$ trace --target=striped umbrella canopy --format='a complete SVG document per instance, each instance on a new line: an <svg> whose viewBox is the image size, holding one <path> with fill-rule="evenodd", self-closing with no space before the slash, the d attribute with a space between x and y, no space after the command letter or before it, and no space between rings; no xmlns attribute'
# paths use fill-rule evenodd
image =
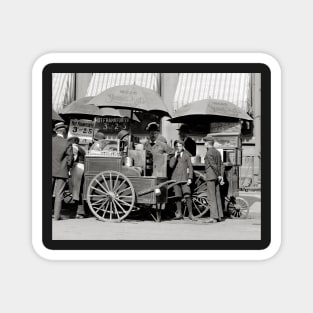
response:
<svg viewBox="0 0 313 313"><path fill-rule="evenodd" d="M229 101L216 99L206 99L204 100L196 101L185 105L178 109L170 120L173 123L188 123L188 121L198 119L199 121L204 118L205 119L211 116L218 117L223 117L230 118L234 119L253 120L250 116L237 106Z"/></svg>
<svg viewBox="0 0 313 313"><path fill-rule="evenodd" d="M125 85L121 86L117 86L107 89L96 96L89 101L88 104L93 104L99 107L109 107L117 109L127 109L133 111L148 111L157 115L161 117L164 116L170 116L170 111L165 104L160 96L153 90L135 85Z"/></svg>
<svg viewBox="0 0 313 313"><path fill-rule="evenodd" d="M56 111L52 109L52 120L56 122L64 121L64 120Z"/></svg>
<svg viewBox="0 0 313 313"><path fill-rule="evenodd" d="M92 104L87 103L94 97L83 97L71 103L65 107L60 113L63 117L72 118L84 118L100 116L104 116L125 117L131 117L131 114L129 110L118 109L110 108L100 108ZM133 121L141 122L136 115L133 115Z"/></svg>

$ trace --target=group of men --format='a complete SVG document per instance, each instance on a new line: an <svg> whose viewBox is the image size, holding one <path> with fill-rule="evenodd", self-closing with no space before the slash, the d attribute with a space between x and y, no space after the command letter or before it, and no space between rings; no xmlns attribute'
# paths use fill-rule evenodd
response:
<svg viewBox="0 0 313 313"><path fill-rule="evenodd" d="M193 174L193 169L191 161L191 157L196 155L196 143L189 135L189 126L183 123L178 130L179 140L174 141L174 149L169 146L160 136L159 131L159 127L157 123L150 123L147 128L149 135L149 139L144 146L145 150L156 153L166 153L171 156L169 164L172 170L171 179L178 181L187 181L183 184L174 186L175 196L179 199L185 198L189 214L190 219L196 220L192 212L191 190L190 185L192 184ZM214 138L208 134L208 135L203 138L207 151L204 159L205 161L205 170L207 185L207 198L210 211L210 217L207 221L211 223L219 222L223 220L223 212L220 191L220 185L223 181L221 170L222 165L220 152L214 147ZM176 204L176 208L175 219L183 219L180 199Z"/></svg>
<svg viewBox="0 0 313 313"><path fill-rule="evenodd" d="M158 123L149 123L146 129L149 135L149 139L144 143L144 149L152 153L157 153L161 154L166 153L170 156L170 160L169 164L172 169L172 173L171 178L178 181L186 181L186 183L179 186L175 186L175 195L181 198L185 198L189 213L189 217L193 220L195 219L192 214L192 206L190 185L192 184L193 172L193 168L191 162L191 157L196 155L196 144L194 140L188 136L189 130L187 124L182 124L178 130L179 134L179 139L174 142L174 149L169 146L165 138L160 135ZM61 122L55 125L54 130L56 134L52 141L52 182L54 198L54 216L55 220L61 219L61 213L63 194L66 186L66 182L69 177L69 170L73 164L74 160L72 146L66 138L67 129L65 123ZM204 159L207 185L208 204L210 211L210 218L208 222L212 223L221 221L223 217L223 213L220 194L220 184L223 180L221 173L221 155L214 147L214 138L207 134L204 140L207 151ZM182 219L181 201L176 202L177 209L175 215L175 219ZM125 132L122 134L123 140L129 134Z"/></svg>

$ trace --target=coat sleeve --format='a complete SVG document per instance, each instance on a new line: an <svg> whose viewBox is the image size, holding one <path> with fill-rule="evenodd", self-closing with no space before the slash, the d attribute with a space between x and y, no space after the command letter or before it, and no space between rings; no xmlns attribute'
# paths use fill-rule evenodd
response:
<svg viewBox="0 0 313 313"><path fill-rule="evenodd" d="M190 152L192 156L196 156L196 142L191 139L190 142L190 150L191 150Z"/></svg>
<svg viewBox="0 0 313 313"><path fill-rule="evenodd" d="M169 163L169 167L173 169L174 168L175 168L177 163L177 159L174 155L172 158L171 156Z"/></svg>
<svg viewBox="0 0 313 313"><path fill-rule="evenodd" d="M168 144L164 144L166 147L166 152L169 156L173 156L175 152L173 148L171 148Z"/></svg>
<svg viewBox="0 0 313 313"><path fill-rule="evenodd" d="M215 176L220 176L220 169L219 171L218 166L215 161L214 158L213 154L208 151L206 155L206 169L210 167L211 167L214 172L217 175Z"/></svg>
<svg viewBox="0 0 313 313"><path fill-rule="evenodd" d="M66 155L67 163L68 168L71 168L73 164L74 160L73 149L71 144L70 143L67 147L66 151Z"/></svg>
<svg viewBox="0 0 313 313"><path fill-rule="evenodd" d="M191 162L191 159L188 155L187 158L187 165L189 170L188 177L190 179L194 178L193 177L193 166Z"/></svg>

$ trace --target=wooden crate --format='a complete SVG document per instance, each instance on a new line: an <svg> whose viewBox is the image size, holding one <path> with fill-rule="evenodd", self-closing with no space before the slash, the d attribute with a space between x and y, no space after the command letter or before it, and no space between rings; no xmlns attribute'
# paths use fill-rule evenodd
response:
<svg viewBox="0 0 313 313"><path fill-rule="evenodd" d="M86 156L85 159L85 175L95 175L103 171L109 170L114 171L116 171L120 172L121 171L122 161L122 157L112 157L92 156Z"/></svg>

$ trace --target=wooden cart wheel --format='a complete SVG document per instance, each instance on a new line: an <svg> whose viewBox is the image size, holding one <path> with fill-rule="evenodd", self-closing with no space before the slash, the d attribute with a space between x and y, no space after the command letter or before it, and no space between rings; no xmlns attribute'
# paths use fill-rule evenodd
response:
<svg viewBox="0 0 313 313"><path fill-rule="evenodd" d="M244 199L240 197L237 197L234 199L235 200L228 203L228 211L230 215L231 218L239 218L243 219L247 218L247 217L249 213L249 206L248 202Z"/></svg>
<svg viewBox="0 0 313 313"><path fill-rule="evenodd" d="M209 211L207 199L207 186L206 182L205 177L204 175L197 171L194 171L194 181L192 190L192 194L193 212L194 217L199 218L201 217ZM188 217L188 211L185 205L184 215Z"/></svg>
<svg viewBox="0 0 313 313"><path fill-rule="evenodd" d="M106 221L122 221L131 211L134 205L135 199L135 192L131 182L126 176L119 172L113 171L103 171L95 176L91 181L88 187L87 194L87 201L91 211L99 220Z"/></svg>

